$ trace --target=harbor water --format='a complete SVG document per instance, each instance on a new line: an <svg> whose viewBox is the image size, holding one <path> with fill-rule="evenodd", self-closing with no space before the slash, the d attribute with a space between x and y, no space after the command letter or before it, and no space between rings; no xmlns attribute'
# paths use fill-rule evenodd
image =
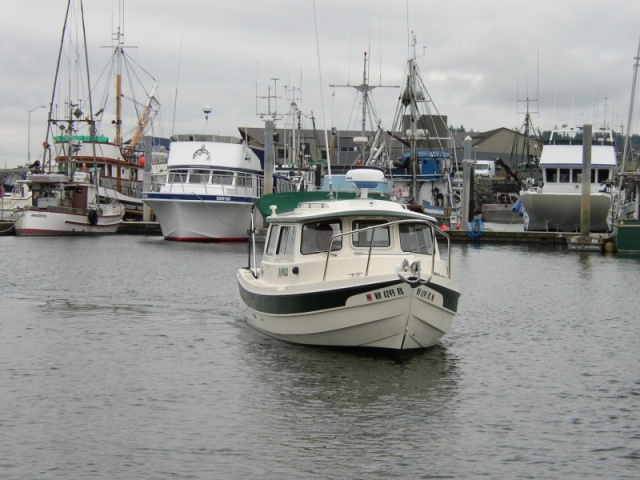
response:
<svg viewBox="0 0 640 480"><path fill-rule="evenodd" d="M169 243L160 237L118 235L98 238L0 238L3 269L0 284L0 479L389 479L602 479L638 478L640 470L640 297L638 290L640 257L568 251L562 246L454 244L452 255L453 273L463 292L451 332L434 348L415 354L398 356L295 346L265 337L244 324L238 308L235 269L247 264L247 245Z"/></svg>

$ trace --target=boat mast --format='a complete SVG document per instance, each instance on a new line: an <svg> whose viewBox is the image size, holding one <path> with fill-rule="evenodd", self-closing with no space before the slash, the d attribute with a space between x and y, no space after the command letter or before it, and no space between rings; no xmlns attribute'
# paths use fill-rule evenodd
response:
<svg viewBox="0 0 640 480"><path fill-rule="evenodd" d="M417 78L416 49L416 36L413 35L412 54L409 60L409 74L407 87L409 90L407 99L410 103L410 136L409 140L410 144L411 166L411 192L414 203L416 202L418 197L417 184L418 152L416 134L417 136L416 124L418 114L416 102L416 82Z"/></svg>
<svg viewBox="0 0 640 480"><path fill-rule="evenodd" d="M632 133L631 131L634 112L634 107L636 99L636 90L640 57L640 41L634 63L634 71L631 92L630 104L629 109L626 135L624 140L622 158L620 169L620 173L625 173L627 158L629 155L629 144ZM624 175L620 175L618 188L620 193L618 201L618 216L621 211L624 201L625 194L624 189ZM636 210L636 216L638 216L638 212Z"/></svg>
<svg viewBox="0 0 640 480"><path fill-rule="evenodd" d="M95 200L98 204L98 195L99 191L98 186L98 172L96 156L95 125L93 114L93 109L91 91L91 86L89 66L87 46L85 22L84 21L84 16L83 1L80 0L81 13L82 29L84 45L84 51L87 86L87 90L89 109L89 113L87 116L87 120L89 127L89 132L92 148L93 166L96 190L95 192L96 196Z"/></svg>
<svg viewBox="0 0 640 480"><path fill-rule="evenodd" d="M116 56L116 77L115 81L116 91L115 128L115 134L114 143L117 147L122 145L121 130L121 114L122 104L121 100L122 92L122 65L123 43L123 33L121 33L121 28L119 24L115 36L116 44L116 48L115 52Z"/></svg>
<svg viewBox="0 0 640 480"><path fill-rule="evenodd" d="M635 101L637 81L640 58L640 42L639 42L637 54L634 60L634 70L629 109L627 127L627 134L624 141L621 168L621 172L625 172L627 158L629 151L629 144L631 133L631 126L633 117ZM620 186L622 187L622 177Z"/></svg>
<svg viewBox="0 0 640 480"><path fill-rule="evenodd" d="M370 61L368 58L367 52L364 52L362 85L352 85L348 83L345 85L339 85L333 84L328 86L333 88L338 87L352 87L362 94L362 106L361 133L362 137L366 137L366 124L368 113L372 108L370 102L370 92L377 87L388 88L398 88L398 86L386 85L369 85L369 67ZM363 162L367 160L365 153L365 149L367 144L365 141L360 147L360 154ZM379 120L375 118L378 123L375 128L379 127Z"/></svg>

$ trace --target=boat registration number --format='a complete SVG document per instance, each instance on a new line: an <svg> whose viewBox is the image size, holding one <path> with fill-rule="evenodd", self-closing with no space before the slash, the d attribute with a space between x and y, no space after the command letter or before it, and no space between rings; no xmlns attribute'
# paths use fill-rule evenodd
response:
<svg viewBox="0 0 640 480"><path fill-rule="evenodd" d="M395 287L370 294L366 294L367 301L374 301L393 298L397 297L404 296L404 292L403 287Z"/></svg>

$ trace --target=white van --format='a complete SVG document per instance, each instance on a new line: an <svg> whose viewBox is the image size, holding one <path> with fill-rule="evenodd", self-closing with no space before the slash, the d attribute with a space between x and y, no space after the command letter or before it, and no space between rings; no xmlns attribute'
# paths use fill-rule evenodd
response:
<svg viewBox="0 0 640 480"><path fill-rule="evenodd" d="M480 177L490 179L494 179L496 174L495 162L491 160L476 160L474 167L476 177Z"/></svg>

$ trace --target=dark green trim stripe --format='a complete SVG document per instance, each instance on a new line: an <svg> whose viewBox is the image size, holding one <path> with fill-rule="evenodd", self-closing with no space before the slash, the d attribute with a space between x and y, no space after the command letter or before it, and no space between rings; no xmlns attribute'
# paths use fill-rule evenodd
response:
<svg viewBox="0 0 640 480"><path fill-rule="evenodd" d="M398 280L354 287L299 294L287 294L267 295L255 294L243 288L242 284L239 284L239 293L244 303L252 310L266 314L279 315L301 314L344 307L348 299L355 295L362 294L396 285L401 285L403 281ZM455 312L457 311L459 293L437 285L429 284L428 287L442 294L444 301L444 307Z"/></svg>

